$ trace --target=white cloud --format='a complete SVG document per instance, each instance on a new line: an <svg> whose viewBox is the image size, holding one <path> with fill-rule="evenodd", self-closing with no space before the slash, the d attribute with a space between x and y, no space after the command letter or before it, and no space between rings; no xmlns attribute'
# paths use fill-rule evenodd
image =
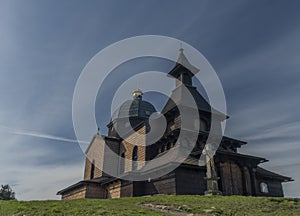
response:
<svg viewBox="0 0 300 216"><path fill-rule="evenodd" d="M13 134L27 136L41 138L53 140L67 142L83 144L89 144L89 142L87 141L80 141L73 139L66 138L57 136L55 136L47 134L40 133L29 131L22 130L9 128L10 127L2 126L0 124L0 128L6 129L9 132Z"/></svg>
<svg viewBox="0 0 300 216"><path fill-rule="evenodd" d="M22 200L29 200L52 199L59 199L60 197L56 195L56 192L68 186L81 180L83 173L82 175L83 166L79 164L72 165L63 165L55 167L51 166L31 167L27 167L22 169L18 166L10 167L11 170L16 172L14 175L14 181L15 185L12 186L16 194L17 199ZM9 180L7 179L1 179L2 181Z"/></svg>

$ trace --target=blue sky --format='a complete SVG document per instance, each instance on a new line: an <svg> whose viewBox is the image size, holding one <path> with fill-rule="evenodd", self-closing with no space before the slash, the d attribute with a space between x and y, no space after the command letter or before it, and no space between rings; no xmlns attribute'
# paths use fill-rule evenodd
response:
<svg viewBox="0 0 300 216"><path fill-rule="evenodd" d="M10 183L20 199L58 199L55 193L60 189L81 179L83 175L84 156L78 144L71 141L75 139L72 122L72 97L76 82L83 68L96 53L110 44L129 37L148 34L155 34L173 37L185 41L201 51L213 66L222 82L227 102L228 113L231 117L227 123L226 135L248 141L248 145L241 148L242 153L252 154L270 159L264 166L269 169L294 178L296 182L284 184L285 196L300 196L299 154L300 126L299 91L300 69L300 26L299 1L210 1L69 1L65 0L33 1L0 0L0 138L1 142L0 163L0 184ZM97 117L102 133L106 133L105 126L109 119L106 106L100 106L109 102L109 96L123 79L144 69L157 69L168 70L171 64L163 61L159 66L156 60L150 59L139 66L129 62L115 71L114 85L105 89L103 93L99 92L96 109ZM159 108L162 104L163 99L154 101L151 95L147 98Z"/></svg>

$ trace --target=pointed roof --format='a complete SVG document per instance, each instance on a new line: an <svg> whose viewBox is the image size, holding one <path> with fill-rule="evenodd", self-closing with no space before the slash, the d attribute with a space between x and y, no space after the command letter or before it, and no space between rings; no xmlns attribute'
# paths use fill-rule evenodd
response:
<svg viewBox="0 0 300 216"><path fill-rule="evenodd" d="M183 89L183 86L177 86L172 92L171 96L168 100L166 104L161 112L164 113L166 113L176 107L180 105L187 106L185 105L190 104L186 102L187 97L186 99L185 94L185 89ZM186 86L185 88L187 88L190 92L193 97L198 109L209 113L211 112L211 107L207 101L203 98L201 94L199 94L195 87Z"/></svg>
<svg viewBox="0 0 300 216"><path fill-rule="evenodd" d="M191 77L195 75L195 74L199 72L199 69L192 65L187 58L183 52L184 50L185 49L181 48L179 50L179 55L177 59L176 64L172 70L168 73L168 76L175 78L176 78L182 73L188 73Z"/></svg>
<svg viewBox="0 0 300 216"><path fill-rule="evenodd" d="M188 60L184 53L183 54L184 49L182 48L180 48L179 51L180 52L176 63L181 65L188 69L189 70L194 74L195 74L200 71L199 70L199 69L192 65Z"/></svg>
<svg viewBox="0 0 300 216"><path fill-rule="evenodd" d="M277 179L283 182L295 181L290 177L284 176L270 171L262 168L258 166L256 169L257 172L256 173L261 176L266 178Z"/></svg>
<svg viewBox="0 0 300 216"><path fill-rule="evenodd" d="M186 95L185 91L184 89L187 88L193 97L196 103L198 110L203 111L207 113L211 113L213 109L214 113L216 113L223 119L230 118L224 114L211 107L210 105L191 83L191 85L186 85L185 88L181 85L177 86L176 87L172 92L171 96L168 100L161 113L165 114L166 113L179 105L187 106L186 99L185 95ZM199 69L192 65L184 54L183 52L183 48L178 49L180 52L176 63L172 70L168 73L168 76L171 77L178 79L178 77L183 73L187 73L190 77L190 78L196 74L199 70Z"/></svg>

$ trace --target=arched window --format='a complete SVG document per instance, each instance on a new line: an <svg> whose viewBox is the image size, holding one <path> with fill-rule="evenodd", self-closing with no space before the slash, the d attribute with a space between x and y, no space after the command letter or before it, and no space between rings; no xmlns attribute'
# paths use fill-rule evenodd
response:
<svg viewBox="0 0 300 216"><path fill-rule="evenodd" d="M265 182L261 182L260 185L260 189L262 193L269 193L268 186Z"/></svg>
<svg viewBox="0 0 300 216"><path fill-rule="evenodd" d="M197 119L194 119L194 127L195 131L196 129L198 130L207 132L208 130L208 125L206 121L204 119L200 118L200 122L199 119L195 118Z"/></svg>
<svg viewBox="0 0 300 216"><path fill-rule="evenodd" d="M208 129L208 125L207 122L203 119L200 119L200 130L202 131L206 131L207 133Z"/></svg>
<svg viewBox="0 0 300 216"><path fill-rule="evenodd" d="M90 175L90 179L93 179L94 178L95 166L95 160L93 160L91 166Z"/></svg>
<svg viewBox="0 0 300 216"><path fill-rule="evenodd" d="M133 149L132 158L132 170L136 170L137 169L138 161L138 149L136 145Z"/></svg>
<svg viewBox="0 0 300 216"><path fill-rule="evenodd" d="M122 153L121 155L119 169L119 174L120 174L124 173L125 165L125 153Z"/></svg>

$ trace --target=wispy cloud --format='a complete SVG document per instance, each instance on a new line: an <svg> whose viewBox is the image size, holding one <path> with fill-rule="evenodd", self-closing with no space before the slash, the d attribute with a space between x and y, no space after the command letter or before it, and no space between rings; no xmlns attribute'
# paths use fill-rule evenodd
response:
<svg viewBox="0 0 300 216"><path fill-rule="evenodd" d="M250 136L244 138L250 141L258 141L264 139L277 138L284 137L288 137L299 138L300 123L298 122L292 122L294 123L289 123L280 125L278 126L274 126L271 128L266 128L259 133L250 135Z"/></svg>
<svg viewBox="0 0 300 216"><path fill-rule="evenodd" d="M74 143L85 144L89 144L89 142L85 141L78 141L80 140L66 138L52 135L48 134L40 133L31 131L15 129L0 125L0 128L4 129L8 132L12 134L20 135L25 136L35 137L40 138L53 140L58 141L69 142Z"/></svg>
<svg viewBox="0 0 300 216"><path fill-rule="evenodd" d="M271 161L264 166L274 171L293 177L296 181L291 184L286 184L285 191L286 196L300 196L299 171L299 106L299 54L300 46L298 40L300 34L298 2L290 1L269 5L268 2L253 3L243 1L221 4L210 1L193 1L189 4L179 1L165 2L158 7L159 1L143 4L138 1L119 3L111 2L104 7L100 2L93 4L77 4L71 3L59 4L53 1L46 3L26 3L6 1L0 7L1 20L0 51L0 99L0 123L8 127L0 126L1 149L0 154L1 183L11 183L16 191L18 199L59 198L54 195L56 191L82 178L84 155L81 151L88 142L76 140L72 129L72 97L76 81L83 67L96 52L114 42L134 35L156 34L174 37L187 42L202 52L216 69L224 88L227 99L228 112L231 117L227 125L227 136L249 141L248 145L243 146L241 153L265 157ZM112 73L106 78L107 89L99 90L99 97L103 93L97 109L97 121L103 131L109 119L110 101L115 91L125 79L147 69L153 70L152 66L133 64L132 68L126 67L127 63L121 66L114 77ZM166 8L171 10L179 8L190 13L186 16L179 16L175 13L166 15ZM122 9L129 6L135 9L129 12ZM113 28L121 23L122 28ZM148 100L156 104L157 99ZM76 143L83 144L80 149Z"/></svg>

